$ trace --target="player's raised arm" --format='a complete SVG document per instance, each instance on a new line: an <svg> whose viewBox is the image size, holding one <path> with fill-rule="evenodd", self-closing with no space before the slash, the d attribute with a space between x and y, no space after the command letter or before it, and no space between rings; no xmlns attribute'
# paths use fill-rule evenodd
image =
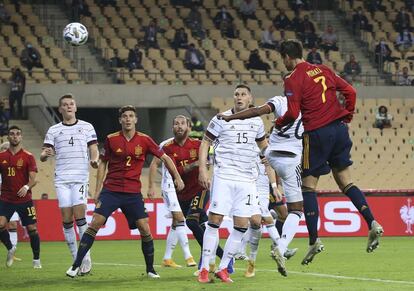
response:
<svg viewBox="0 0 414 291"><path fill-rule="evenodd" d="M224 115L223 113L219 113L217 116L218 119L222 119L226 121L230 121L236 119L241 119L241 120L250 118L267 114L271 113L272 111L271 107L267 103L260 106L254 107L249 108L245 110L229 115Z"/></svg>
<svg viewBox="0 0 414 291"><path fill-rule="evenodd" d="M147 194L148 198L153 199L155 196L155 188L154 186L155 182L155 178L157 174L157 170L158 168L161 164L161 160L158 158L154 156L149 168L148 185L149 185Z"/></svg>
<svg viewBox="0 0 414 291"><path fill-rule="evenodd" d="M165 165L172 177L173 177L175 186L176 186L177 191L181 191L184 187L185 186L183 180L182 180L174 163L171 159L167 154L163 154L160 158L161 160Z"/></svg>
<svg viewBox="0 0 414 291"><path fill-rule="evenodd" d="M212 144L212 139L208 136L207 132L206 132L201 143L199 150L199 182L201 186L205 189L210 189L210 179L209 177L207 164L208 158L209 149Z"/></svg>

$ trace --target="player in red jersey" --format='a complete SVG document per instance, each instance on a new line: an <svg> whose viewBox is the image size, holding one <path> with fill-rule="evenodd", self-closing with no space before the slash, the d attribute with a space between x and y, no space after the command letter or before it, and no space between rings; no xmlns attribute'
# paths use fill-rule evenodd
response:
<svg viewBox="0 0 414 291"><path fill-rule="evenodd" d="M280 53L287 69L292 72L284 80L285 94L288 99L288 109L286 113L275 121L275 126L279 129L294 121L301 111L303 124L305 130L303 142L304 147L302 165L303 175L302 191L304 202L304 211L309 234L310 246L302 264L307 264L312 261L315 255L322 251L324 246L318 237L317 226L319 212L316 194L316 189L319 177L328 174L331 169L336 182L341 191L349 198L367 222L369 230L366 252L372 252L379 245L379 237L383 234L383 229L379 223L375 221L364 195L358 187L353 184L349 167L353 163L350 159L352 144L346 123L351 121L355 109L356 95L355 89L326 66L322 65L314 65L302 60L302 46L300 42L295 40L288 40L281 44ZM345 107L341 106L336 95L338 91L345 97Z"/></svg>
<svg viewBox="0 0 414 291"><path fill-rule="evenodd" d="M123 130L107 136L105 143L104 152L101 156L97 174L95 198L96 206L91 223L81 239L75 261L65 274L70 277L76 277L84 257L91 247L98 231L104 224L113 211L120 208L124 214L131 229L137 228L140 232L143 252L146 264L146 271L149 278L160 278L153 266L154 254L154 245L148 222L148 217L144 205L144 201L141 192L141 185L140 176L145 159L148 154L152 154L161 159L165 164L174 179L178 192L184 188L183 182L173 162L150 137L136 130L137 117L135 106L125 106L119 109L119 121ZM107 170L106 178L104 179Z"/></svg>
<svg viewBox="0 0 414 291"><path fill-rule="evenodd" d="M18 213L22 221L22 225L26 227L29 235L33 256L33 268L42 268L40 260L40 241L36 224L36 211L32 199L31 190L36 184L35 177L36 179L37 168L35 160L32 154L22 148L22 130L16 126L11 126L8 131L8 140L11 146L7 150L0 152L0 170L2 178L0 201L0 240L6 247L8 251L6 265L8 267L12 266L16 248L12 246L6 226L15 211Z"/></svg>

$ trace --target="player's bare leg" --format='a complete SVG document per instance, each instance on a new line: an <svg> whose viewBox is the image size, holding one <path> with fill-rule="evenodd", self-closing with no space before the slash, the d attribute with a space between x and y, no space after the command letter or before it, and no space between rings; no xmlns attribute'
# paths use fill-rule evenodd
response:
<svg viewBox="0 0 414 291"><path fill-rule="evenodd" d="M74 278L78 273L80 267L84 258L92 246L96 235L100 228L105 224L106 218L102 215L95 213L93 215L92 221L82 237L80 242L79 247L76 258L73 264L66 273L67 276Z"/></svg>
<svg viewBox="0 0 414 291"><path fill-rule="evenodd" d="M154 262L154 245L152 236L148 222L148 218L144 218L136 220L136 225L140 233L141 237L141 245L146 265L146 272L148 277L151 278L160 278L160 277L155 270L153 262Z"/></svg>
<svg viewBox="0 0 414 291"><path fill-rule="evenodd" d="M223 215L217 214L210 212L208 216L208 222L206 225L206 229L204 233L203 239L202 256L201 265L198 280L201 283L207 283L211 282L209 275L209 265L211 257L215 257L215 253L218 243L219 239L219 235L218 230L223 220Z"/></svg>
<svg viewBox="0 0 414 291"><path fill-rule="evenodd" d="M260 214L257 214L252 216L249 220L250 224L248 232L250 233L248 240L250 244L250 252L249 256L247 269L244 275L245 277L250 278L255 276L255 264L258 251L259 243L260 240L262 235L262 231L261 226L262 218Z"/></svg>
<svg viewBox="0 0 414 291"><path fill-rule="evenodd" d="M7 267L11 267L14 261L14 256L16 249L11 243L9 233L6 228L7 224L7 220L5 216L0 216L0 241L4 244L8 251L7 253L6 264Z"/></svg>
<svg viewBox="0 0 414 291"><path fill-rule="evenodd" d="M32 249L33 255L33 268L37 269L41 269L42 268L40 260L40 240L36 224L32 224L27 226L27 230L30 238L30 244Z"/></svg>
<svg viewBox="0 0 414 291"><path fill-rule="evenodd" d="M366 222L369 229L368 237L368 241L366 251L370 253L374 251L378 247L379 243L379 239L382 235L384 231L381 225L375 220L367 202L365 196L358 187L353 184L349 167L341 169L336 168L332 169L333 175L338 186L345 195L349 197L349 198L360 213L364 218Z"/></svg>
<svg viewBox="0 0 414 291"><path fill-rule="evenodd" d="M77 205L73 206L73 214L79 233L79 238L81 239L88 227L85 216L86 214L86 205L84 204L79 204L81 205ZM81 276L89 274L92 268L92 263L90 254L90 250L86 255L84 259L80 268L80 274Z"/></svg>
<svg viewBox="0 0 414 291"><path fill-rule="evenodd" d="M319 210L318 203L316 195L316 188L318 181L319 177L310 176L303 177L302 182L302 190L304 206L304 212L308 231L309 235L309 247L307 253L302 261L302 265L307 265L314 260L313 259L316 255L324 250L324 246L321 241L318 237L318 233L317 226L319 215Z"/></svg>

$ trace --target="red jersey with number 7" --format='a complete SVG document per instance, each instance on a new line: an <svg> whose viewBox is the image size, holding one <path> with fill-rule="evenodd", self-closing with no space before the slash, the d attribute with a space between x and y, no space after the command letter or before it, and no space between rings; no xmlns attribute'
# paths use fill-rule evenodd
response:
<svg viewBox="0 0 414 291"><path fill-rule="evenodd" d="M356 98L356 91L351 85L334 73L331 69L324 65L314 65L307 62L302 62L297 65L290 75L286 77L284 82L285 92L288 102L288 109L286 113L275 121L275 125L280 128L296 120L300 111L302 114L302 120L305 131L309 131L320 128L338 119L342 119L346 122L350 122L354 111ZM336 94L337 91L342 93L345 98L345 108L340 104Z"/></svg>

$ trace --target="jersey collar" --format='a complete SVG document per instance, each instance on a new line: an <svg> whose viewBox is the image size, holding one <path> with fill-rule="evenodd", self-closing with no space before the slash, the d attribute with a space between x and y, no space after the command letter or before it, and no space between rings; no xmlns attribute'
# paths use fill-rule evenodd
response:
<svg viewBox="0 0 414 291"><path fill-rule="evenodd" d="M79 120L77 118L75 122L71 124L67 124L62 121L62 125L67 126L73 126L77 124Z"/></svg>

